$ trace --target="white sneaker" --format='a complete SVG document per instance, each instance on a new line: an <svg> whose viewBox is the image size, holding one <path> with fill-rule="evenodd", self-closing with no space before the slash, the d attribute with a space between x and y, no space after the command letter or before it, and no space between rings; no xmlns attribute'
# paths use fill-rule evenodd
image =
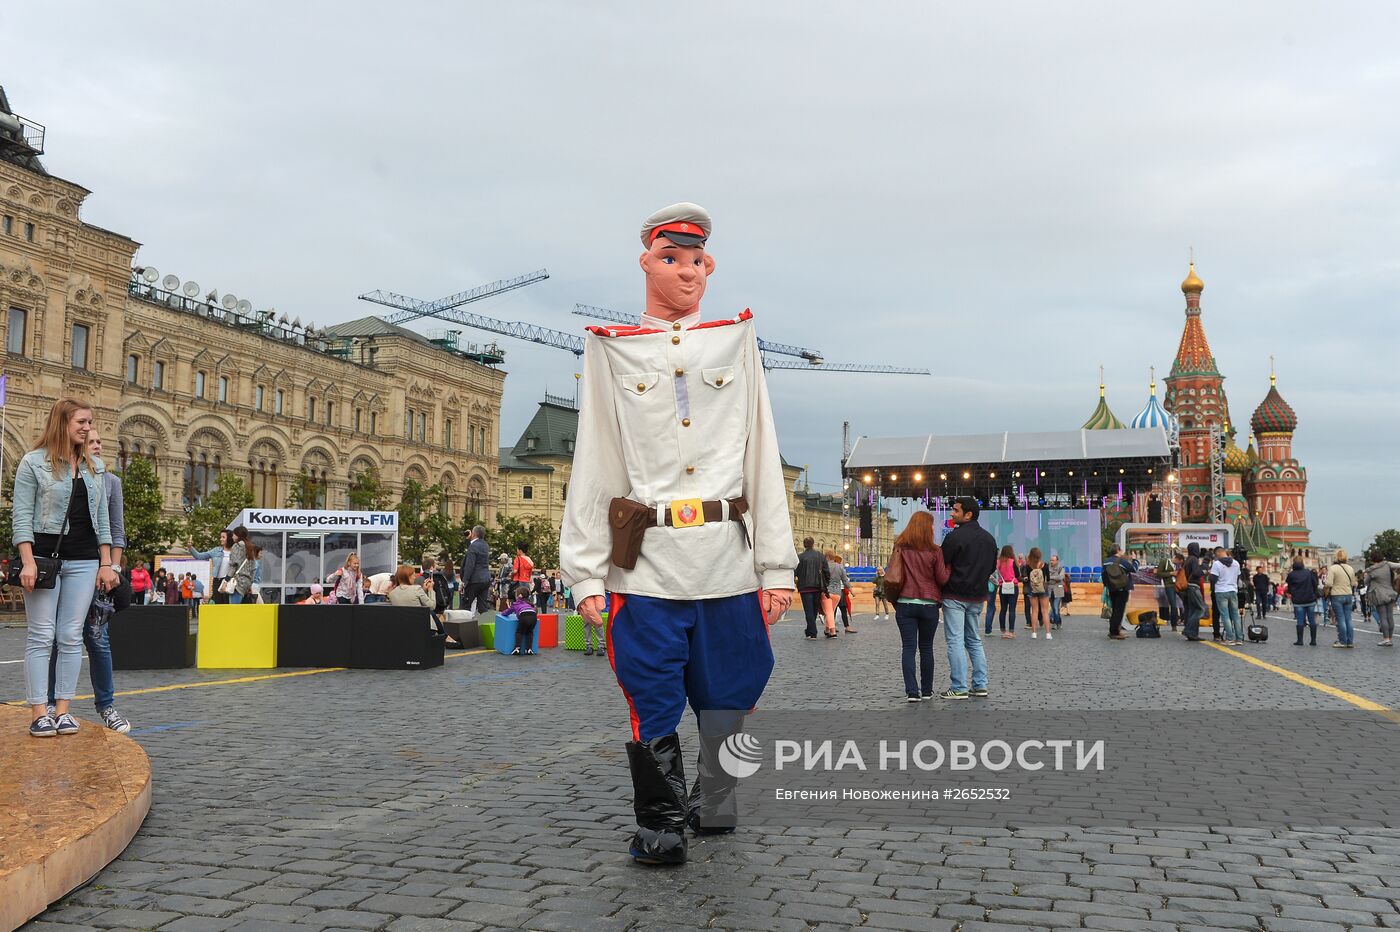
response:
<svg viewBox="0 0 1400 932"><path fill-rule="evenodd" d="M1053 639L1052 633L1048 631L1047 630L1046 636L1046 640L1049 640Z"/></svg>
<svg viewBox="0 0 1400 932"><path fill-rule="evenodd" d="M106 727L119 733L128 733L131 729L130 722L118 713L115 706L110 706L101 712L100 715Z"/></svg>
<svg viewBox="0 0 1400 932"><path fill-rule="evenodd" d="M1037 632L1033 630L1032 634L1032 638L1034 639L1038 638L1038 634Z"/></svg>

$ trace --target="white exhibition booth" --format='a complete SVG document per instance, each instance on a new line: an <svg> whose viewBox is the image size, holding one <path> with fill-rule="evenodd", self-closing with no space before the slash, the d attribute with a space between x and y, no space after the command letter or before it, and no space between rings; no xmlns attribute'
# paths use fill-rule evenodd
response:
<svg viewBox="0 0 1400 932"><path fill-rule="evenodd" d="M397 565L398 543L398 514L394 511L326 511L274 508L249 508L240 513L230 527L241 525L247 528L251 541L262 549L260 590L264 603L291 603L307 597L310 584L321 582L343 564L350 552L358 553L365 576L394 571Z"/></svg>

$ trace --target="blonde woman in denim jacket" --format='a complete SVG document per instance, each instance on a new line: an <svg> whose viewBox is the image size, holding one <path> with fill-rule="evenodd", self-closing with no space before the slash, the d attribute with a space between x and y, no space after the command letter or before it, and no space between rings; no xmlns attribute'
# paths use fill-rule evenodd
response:
<svg viewBox="0 0 1400 932"><path fill-rule="evenodd" d="M81 662L82 629L96 589L106 591L120 584L111 559L111 537L103 463L87 451L87 440L93 424L93 411L84 402L63 398L53 405L37 447L22 458L16 472L13 500L13 542L19 553L28 629L24 664L27 696L32 718L30 734L36 737L76 734L79 726L68 710L76 689ZM63 564L52 589L35 589L38 573L35 556L50 557L56 549ZM50 659L56 643L58 652L54 685L56 719L46 713Z"/></svg>

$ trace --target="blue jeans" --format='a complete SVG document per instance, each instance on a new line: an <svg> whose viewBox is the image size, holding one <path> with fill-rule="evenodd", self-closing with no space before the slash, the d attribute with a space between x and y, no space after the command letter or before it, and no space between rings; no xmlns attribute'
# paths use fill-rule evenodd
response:
<svg viewBox="0 0 1400 932"><path fill-rule="evenodd" d="M1215 592L1215 598L1218 621L1223 625L1224 637L1228 640L1237 641L1243 639L1237 592Z"/></svg>
<svg viewBox="0 0 1400 932"><path fill-rule="evenodd" d="M906 695L910 697L931 696L933 691L933 679L935 663L933 655L933 642L939 622L939 606L901 602L895 604L895 618L902 640L902 670ZM919 679L915 679L915 656L916 646L919 657Z"/></svg>
<svg viewBox="0 0 1400 932"><path fill-rule="evenodd" d="M1054 594L1053 589L1050 596L1050 623L1055 626L1061 625L1060 606L1063 597Z"/></svg>
<svg viewBox="0 0 1400 932"><path fill-rule="evenodd" d="M57 643L57 662L55 670L54 694L57 699L71 700L75 694L81 662L82 629L95 592L99 560L64 560L53 589L37 589L25 595L27 630L24 670L28 705L44 705L49 695L49 661Z"/></svg>
<svg viewBox="0 0 1400 932"><path fill-rule="evenodd" d="M1342 596L1330 596L1329 600L1337 629L1339 643L1349 645L1353 643L1353 633L1352 618L1354 598L1351 594Z"/></svg>
<svg viewBox="0 0 1400 932"><path fill-rule="evenodd" d="M1010 593L1000 593L1001 607L999 618L1000 629L1004 632L1014 633L1016 617L1017 591ZM988 627L990 630L990 617L996 610L996 596L991 596L987 604L988 618Z"/></svg>
<svg viewBox="0 0 1400 932"><path fill-rule="evenodd" d="M87 650L90 676L93 689L96 709L100 713L114 704L114 679L107 623L93 624L85 622L83 626L83 643ZM58 655L56 651L51 655L48 698L51 705L55 700L55 684Z"/></svg>
<svg viewBox="0 0 1400 932"><path fill-rule="evenodd" d="M1316 643L1317 624L1315 613L1315 603L1300 605L1295 603L1293 607L1297 632L1296 644L1302 644L1305 624L1310 630L1311 642Z"/></svg>
<svg viewBox="0 0 1400 932"><path fill-rule="evenodd" d="M943 605L944 623L950 673L950 687L955 691L959 692L968 690L968 664L970 659L972 668L971 683L973 688L984 689L988 684L988 671L978 623L983 607L983 602L969 602L946 598Z"/></svg>

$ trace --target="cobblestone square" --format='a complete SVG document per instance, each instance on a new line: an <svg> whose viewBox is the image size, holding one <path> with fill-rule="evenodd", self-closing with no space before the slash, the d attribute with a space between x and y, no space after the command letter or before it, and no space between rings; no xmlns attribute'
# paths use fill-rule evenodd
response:
<svg viewBox="0 0 1400 932"><path fill-rule="evenodd" d="M1112 930L1247 929L1268 931L1400 928L1400 890L1394 876L1400 831L1077 827L966 830L957 825L749 828L727 837L695 839L684 869L640 869L625 855L631 815L625 752L627 712L607 659L551 649L532 659L486 653L450 654L444 667L424 672L345 671L281 675L235 684L241 671L118 672L119 703L153 762L152 812L132 845L92 882L25 927L29 930L148 928L191 930L761 929L1018 930L1080 928ZM1400 692L1374 631L1359 625L1357 651L1293 648L1287 636L1230 652L1166 635L1159 641L1109 641L1099 619L1072 615L1054 641L988 639L992 695L981 703L926 702L906 707L908 715L936 718L980 710L1144 710L1142 728L1168 716L1236 716L1255 710L1354 710L1354 705L1320 685L1395 708ZM800 616L794 611L771 630L778 661L764 709L904 710L894 623L857 616L859 633L829 642L803 640ZM0 660L21 656L23 630L0 629ZM4 664L0 678L6 698L22 694L21 665ZM936 643L939 688L947 683L941 634ZM1116 788L1129 803L1133 787Z"/></svg>

